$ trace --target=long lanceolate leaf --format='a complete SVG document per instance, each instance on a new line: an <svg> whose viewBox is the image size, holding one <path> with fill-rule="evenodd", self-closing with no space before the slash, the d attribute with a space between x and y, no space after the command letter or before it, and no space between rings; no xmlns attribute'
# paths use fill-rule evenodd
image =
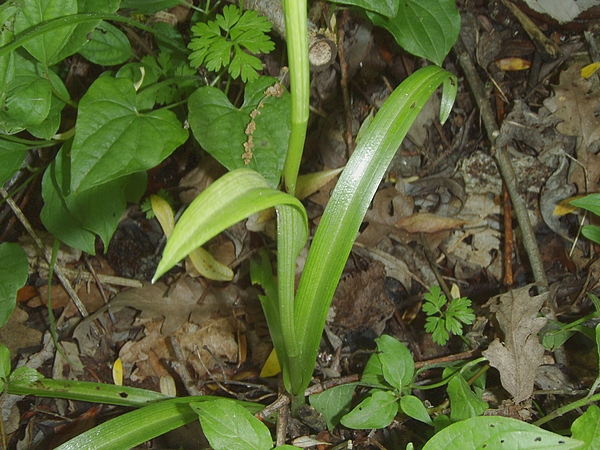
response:
<svg viewBox="0 0 600 450"><path fill-rule="evenodd" d="M231 226L257 212L276 206L284 209L291 208L291 214L298 215L294 223L305 229L297 234L300 238L307 235L307 222L306 213L303 206L296 198L270 187L262 175L250 169L237 169L228 173L213 183L195 199L181 217L166 245L162 259L153 278L153 282L180 261L192 251Z"/></svg>
<svg viewBox="0 0 600 450"><path fill-rule="evenodd" d="M174 398L146 406L103 423L81 434L58 447L61 450L101 450L129 449L181 426L198 419L197 413L190 407L190 403L204 402L218 400L220 397L210 396ZM263 407L259 404L247 402L237 402L252 413L256 413Z"/></svg>
<svg viewBox="0 0 600 450"><path fill-rule="evenodd" d="M452 102L448 102L446 98L455 96L457 83L454 75L436 66L428 66L417 71L402 83L387 100L362 138L342 174L332 194L314 238L296 296L295 322L298 345L302 349L301 364L303 375L301 384L294 386L291 394L300 397L309 383L328 309L357 232L387 167L421 108L440 84L444 84L444 95L442 121L448 117Z"/></svg>

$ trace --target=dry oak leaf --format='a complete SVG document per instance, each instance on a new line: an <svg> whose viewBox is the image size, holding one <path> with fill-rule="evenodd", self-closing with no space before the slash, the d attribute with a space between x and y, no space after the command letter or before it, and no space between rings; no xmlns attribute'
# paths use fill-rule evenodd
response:
<svg viewBox="0 0 600 450"><path fill-rule="evenodd" d="M489 302L491 311L495 313L500 327L504 333L504 344L497 338L491 343L487 350L481 353L489 360L491 366L496 368L500 372L501 384L513 397L514 403L519 403L531 397L534 387L536 373L543 360L544 348L540 343L537 333L546 324L547 318L538 317L538 313L549 294L545 293L531 297L529 292L533 285L529 285L522 288L514 290L496 297Z"/></svg>
<svg viewBox="0 0 600 450"><path fill-rule="evenodd" d="M588 152L588 148L596 141L600 139L600 120L595 113L600 97L600 90L590 93L592 82L581 77L581 65L575 64L561 73L559 85L554 86L555 95L544 101L544 106L556 116L563 121L556 126L557 131L568 136L576 136L582 139L577 150L577 159L581 167L577 167L571 172L569 181L577 184L579 191L584 192L587 186L595 186L600 179L600 155ZM587 183L584 175L581 166L587 168Z"/></svg>
<svg viewBox="0 0 600 450"><path fill-rule="evenodd" d="M560 74L560 83L554 87L555 95L543 102L547 109L563 121L555 127L561 133L568 136L578 136L582 138L581 148L586 150L589 145L600 138L600 119L596 117L595 110L600 98L600 91L589 93L592 86L592 82L581 77L581 65L575 64Z"/></svg>

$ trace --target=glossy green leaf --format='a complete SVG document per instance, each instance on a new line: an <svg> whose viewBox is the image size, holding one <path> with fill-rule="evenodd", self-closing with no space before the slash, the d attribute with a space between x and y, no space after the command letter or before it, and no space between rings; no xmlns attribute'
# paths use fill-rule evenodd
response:
<svg viewBox="0 0 600 450"><path fill-rule="evenodd" d="M273 448L273 440L267 427L243 407L234 401L227 399L221 399L208 402L190 402L190 407L198 414L202 429L209 442L214 450L269 450Z"/></svg>
<svg viewBox="0 0 600 450"><path fill-rule="evenodd" d="M519 420L503 417L481 416L455 423L443 429L427 442L422 450L473 450L485 448L489 449L518 450L540 449L549 450L564 450L578 448L583 442L556 434Z"/></svg>
<svg viewBox="0 0 600 450"><path fill-rule="evenodd" d="M19 10L16 4L10 2L6 2L0 6L0 21L3 25L0 29L0 46L4 46L12 41L14 37L14 24L15 16ZM12 54L6 54L0 57L0 91L2 91L5 84L7 75L11 64Z"/></svg>
<svg viewBox="0 0 600 450"><path fill-rule="evenodd" d="M27 366L22 366L17 368L11 373L10 378L10 382L15 385L23 385L27 384L31 385L37 381L44 379L44 376L35 370Z"/></svg>
<svg viewBox="0 0 600 450"><path fill-rule="evenodd" d="M25 285L27 281L29 268L27 256L22 247L17 244L4 242L0 246L0 326L4 325L8 320L13 311L16 306L16 299L18 290Z"/></svg>
<svg viewBox="0 0 600 450"><path fill-rule="evenodd" d="M361 378L361 384L366 385L372 387L378 387L384 389L392 389L391 385L386 381L383 375L383 370L381 362L378 353L373 353L369 358L366 365Z"/></svg>
<svg viewBox="0 0 600 450"><path fill-rule="evenodd" d="M367 398L365 399L350 412L341 418L341 424L349 428L360 429L385 428L390 424L398 412L398 400L391 392L387 391L373 390Z"/></svg>
<svg viewBox="0 0 600 450"><path fill-rule="evenodd" d="M300 202L292 196L271 188L264 178L255 171L248 169L238 169L226 174L217 180L206 189L193 201L182 215L165 247L164 253L153 280L155 281L186 256L194 249L200 246L224 230L254 213L278 205L289 205L301 217L304 224L304 234L307 234L307 222L305 210Z"/></svg>
<svg viewBox="0 0 600 450"><path fill-rule="evenodd" d="M79 52L83 56L90 61L98 65L111 66L121 64L125 62L133 56L131 45L125 34L119 29L107 22L103 21L98 26L92 33L89 41L83 45Z"/></svg>
<svg viewBox="0 0 600 450"><path fill-rule="evenodd" d="M138 110L136 103L136 92L131 81L124 79L116 79L106 76L99 78L93 83L80 101L76 126L77 130L72 149L71 186L74 191L82 191L136 172L143 171L156 166L187 140L188 134L172 111L162 110L143 113Z"/></svg>
<svg viewBox="0 0 600 450"><path fill-rule="evenodd" d="M103 450L126 449L132 448L145 442L197 419L197 415L189 406L189 402L214 401L215 397L205 396L207 397L187 397L164 400L125 414L103 423L81 434L56 448L58 450Z"/></svg>
<svg viewBox="0 0 600 450"><path fill-rule="evenodd" d="M121 9L131 9L138 13L147 14L154 14L157 12L177 6L180 2L180 0L121 0Z"/></svg>
<svg viewBox="0 0 600 450"><path fill-rule="evenodd" d="M78 12L77 0L29 0L21 3L21 9L16 17L15 24L15 34L19 34L45 21L63 16L75 14ZM70 26L56 30L52 33L47 33L37 37L26 43L24 47L32 56L47 67L55 64L62 59L58 56L72 36L75 26Z"/></svg>
<svg viewBox="0 0 600 450"><path fill-rule="evenodd" d="M412 395L406 395L401 397L400 402L400 407L403 412L410 417L425 423L433 426L433 422L426 409L422 401L418 398Z"/></svg>
<svg viewBox="0 0 600 450"><path fill-rule="evenodd" d="M100 19L93 21L87 21L76 25L68 41L60 51L57 59L62 60L78 52L81 47L86 43L96 27L101 23ZM120 0L78 0L78 13L115 13L119 8Z"/></svg>
<svg viewBox="0 0 600 450"><path fill-rule="evenodd" d="M56 134L61 124L62 112L66 103L55 95L51 96L50 109L47 116L40 124L30 125L27 126L27 131L37 138L49 140ZM39 71L43 78L47 78L53 90L60 95L62 99L70 99L70 95L66 87L63 82L57 74L51 70L40 67Z"/></svg>
<svg viewBox="0 0 600 450"><path fill-rule="evenodd" d="M386 17L395 17L397 13L400 0L337 0L336 3L350 5L358 7L368 11L372 11L382 15Z"/></svg>
<svg viewBox="0 0 600 450"><path fill-rule="evenodd" d="M7 134L13 134L22 130L32 125L38 125L42 123L49 114L52 102L52 88L49 82L34 70L23 69L17 71L15 76L6 83L4 93L2 105L2 110L0 110L0 130Z"/></svg>
<svg viewBox="0 0 600 450"><path fill-rule="evenodd" d="M582 229L582 235L589 239L590 240L598 244L600 244L600 228L596 226L592 225L585 225Z"/></svg>
<svg viewBox="0 0 600 450"><path fill-rule="evenodd" d="M414 362L409 350L399 340L385 334L374 340L377 344L378 353L378 357L382 367L382 372L385 379L391 386L399 390L406 388L411 383L414 373Z"/></svg>
<svg viewBox="0 0 600 450"><path fill-rule="evenodd" d="M259 252L258 257L252 258L250 265L250 274L252 285L258 284L263 290L265 295L259 295L269 330L270 336L276 350L277 362L278 369L276 373L281 372L281 365L287 364L287 352L284 345L283 336L281 329L281 321L279 307L279 300L278 287L274 275L268 252L264 249Z"/></svg>
<svg viewBox="0 0 600 450"><path fill-rule="evenodd" d="M254 169L264 176L272 187L277 187L285 161L286 153L290 131L290 96L286 91L281 98L271 97L265 98L264 91L275 83L275 79L268 77L262 77L246 86L244 102L241 108L237 108L230 103L228 98L221 90L208 86L199 88L189 97L189 123L195 137L202 147L229 170L246 167ZM261 101L264 105L255 118L256 128L252 135L253 147L250 162L247 166L242 157L244 153L244 145L250 137L244 132L251 120L250 114L256 109Z"/></svg>
<svg viewBox="0 0 600 450"><path fill-rule="evenodd" d="M332 431L336 427L342 417L350 411L354 391L357 384L343 384L345 385L336 386L321 393L309 397L310 404L326 418L328 430Z"/></svg>
<svg viewBox="0 0 600 450"><path fill-rule="evenodd" d="M593 194L589 194L581 198L579 198L570 202L571 205L590 211L596 215L600 216L600 193L595 193Z"/></svg>
<svg viewBox="0 0 600 450"><path fill-rule="evenodd" d="M306 384L311 376L329 306L357 233L386 169L411 125L427 100L437 87L449 78L456 79L452 74L438 67L428 66L417 71L403 82L387 100L362 138L341 175L315 234L297 292L295 317L298 339L303 350L302 366L306 372ZM306 386L298 386L292 395L300 395Z"/></svg>
<svg viewBox="0 0 600 450"><path fill-rule="evenodd" d="M570 337L574 335L576 330L570 328L565 328L565 325L557 321L549 320L540 332L541 342L548 351L553 351L563 345Z"/></svg>
<svg viewBox="0 0 600 450"><path fill-rule="evenodd" d="M451 379L448 384L447 391L450 398L451 412L450 418L453 422L457 422L481 415L489 408L488 404L475 394L461 375L457 375Z"/></svg>
<svg viewBox="0 0 600 450"><path fill-rule="evenodd" d="M395 17L386 17L373 12L367 11L367 15L376 26L380 26L388 30L394 37L400 46L410 53L427 59L441 66L445 57L449 52L457 39L461 24L460 15L455 0L403 0L398 3L398 9Z"/></svg>
<svg viewBox="0 0 600 450"><path fill-rule="evenodd" d="M0 343L0 382L3 390L4 385L4 381L8 380L11 370L10 352L8 348L4 344Z"/></svg>
<svg viewBox="0 0 600 450"><path fill-rule="evenodd" d="M138 202L146 184L146 174L142 172L117 179L91 188L78 193L67 191L69 169L68 164L69 160L65 155L68 149L63 148L47 169L42 180L42 196L45 202L40 215L42 221L46 227L53 235L66 244L91 254L95 254L95 235L100 236L106 249L122 215L127 206L127 200ZM129 190L137 190L138 198L131 198L127 195Z"/></svg>
<svg viewBox="0 0 600 450"><path fill-rule="evenodd" d="M572 438L577 439L584 442L584 445L579 449L584 450L592 450L600 448L600 408L593 404L588 407L586 412L575 420L571 426Z"/></svg>
<svg viewBox="0 0 600 450"><path fill-rule="evenodd" d="M21 166L29 147L23 144L6 140L0 138L0 185L4 185L4 183L10 179Z"/></svg>

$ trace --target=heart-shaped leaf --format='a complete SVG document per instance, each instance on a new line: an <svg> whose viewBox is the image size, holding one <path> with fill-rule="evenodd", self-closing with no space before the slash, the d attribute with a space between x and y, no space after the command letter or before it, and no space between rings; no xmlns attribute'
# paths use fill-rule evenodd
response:
<svg viewBox="0 0 600 450"><path fill-rule="evenodd" d="M422 450L463 450L467 448L482 448L495 449L500 448L508 450L529 449L560 449L565 450L569 449L580 448L584 442L559 435L522 421L505 417L489 416L480 416L457 422L443 429L427 442Z"/></svg>
<svg viewBox="0 0 600 450"><path fill-rule="evenodd" d="M16 69L13 76L8 76L3 90L4 94L0 111L0 127L6 134L13 134L33 125L40 125L49 114L52 101L52 87L49 81L39 74L33 65L21 58L15 58Z"/></svg>
<svg viewBox="0 0 600 450"><path fill-rule="evenodd" d="M79 50L80 54L93 63L106 66L111 66L121 64L125 62L133 56L131 45L125 34L119 29L107 22L101 22L99 26L92 32L90 40Z"/></svg>
<svg viewBox="0 0 600 450"><path fill-rule="evenodd" d="M131 80L100 77L91 86L80 102L76 126L77 130L72 149L71 183L73 191L82 191L135 172L144 171L158 165L188 138L188 132L182 126L174 113L168 110L161 110L144 113L139 111L136 102L136 92Z"/></svg>
<svg viewBox="0 0 600 450"><path fill-rule="evenodd" d="M265 96L265 91L274 84L275 79L268 77L262 77L246 86L244 103L241 108L236 108L221 90L208 86L200 88L189 97L189 122L195 138L201 146L229 170L246 167L252 168L264 176L271 187L278 186L285 159L290 131L290 95L284 91L281 97ZM247 165L243 157L245 152L244 143L248 143L250 135L253 143L252 154ZM252 119L253 111L258 111L254 119L255 127L252 131L247 128ZM265 106L260 108L259 103Z"/></svg>
<svg viewBox="0 0 600 450"><path fill-rule="evenodd" d="M30 0L21 3L21 11L17 14L14 27L16 35L44 21L68 15L72 15L78 12L77 0ZM59 54L63 48L69 41L76 26L69 26L57 29L52 32L41 35L24 44L25 49L35 58L44 65L48 67L60 61Z"/></svg>
<svg viewBox="0 0 600 450"><path fill-rule="evenodd" d="M196 402L191 402L190 406L198 415L203 431L211 445L214 449L243 450L268 450L273 448L273 441L268 428L241 405L230 399L217 399L212 401Z"/></svg>
<svg viewBox="0 0 600 450"><path fill-rule="evenodd" d="M95 254L95 234L99 235L107 248L110 240L127 205L127 200L138 201L142 194L146 183L145 173L141 172L96 186L76 194L72 192L67 194L64 188L65 180L68 175L68 158L64 157L68 149L63 148L45 172L42 182L42 195L45 203L41 213L41 219L48 230L65 244L91 254ZM132 199L129 194L132 187L138 192ZM136 188L141 185L142 189Z"/></svg>
<svg viewBox="0 0 600 450"><path fill-rule="evenodd" d="M425 58L440 66L457 39L461 24L460 15L455 0L404 0L398 3L398 9L395 17L387 17L367 10L367 15L375 25L385 28L394 36L399 45L409 52L417 56Z"/></svg>
<svg viewBox="0 0 600 450"><path fill-rule="evenodd" d="M397 13L398 9L399 0L338 0L336 3L346 4L356 6L361 8L365 10L372 11L387 17L395 17Z"/></svg>

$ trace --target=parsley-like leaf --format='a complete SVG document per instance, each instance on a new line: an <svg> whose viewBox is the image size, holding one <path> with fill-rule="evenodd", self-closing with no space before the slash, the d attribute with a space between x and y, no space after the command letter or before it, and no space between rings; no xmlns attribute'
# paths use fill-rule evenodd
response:
<svg viewBox="0 0 600 450"><path fill-rule="evenodd" d="M217 72L223 67L227 67L230 75L233 79L241 77L244 82L252 81L259 77L257 71L262 69L262 62L254 55L260 53L268 53L274 49L274 44L266 33L270 32L272 24L265 18L252 9L242 13L240 9L233 5L228 5L223 10L223 14L218 14L214 21L196 24L191 29L194 35L188 47L193 51L190 57L190 64L196 68L204 64L207 70Z"/></svg>
<svg viewBox="0 0 600 450"><path fill-rule="evenodd" d="M431 287L430 292L424 295L425 301L421 308L427 315L425 326L425 330L432 334L432 338L434 342L440 345L445 345L451 334L456 335L462 335L463 331L463 324L469 324L473 323L476 317L471 308L471 300L465 297L458 298L448 303L446 296L442 293L439 286L435 285Z"/></svg>

